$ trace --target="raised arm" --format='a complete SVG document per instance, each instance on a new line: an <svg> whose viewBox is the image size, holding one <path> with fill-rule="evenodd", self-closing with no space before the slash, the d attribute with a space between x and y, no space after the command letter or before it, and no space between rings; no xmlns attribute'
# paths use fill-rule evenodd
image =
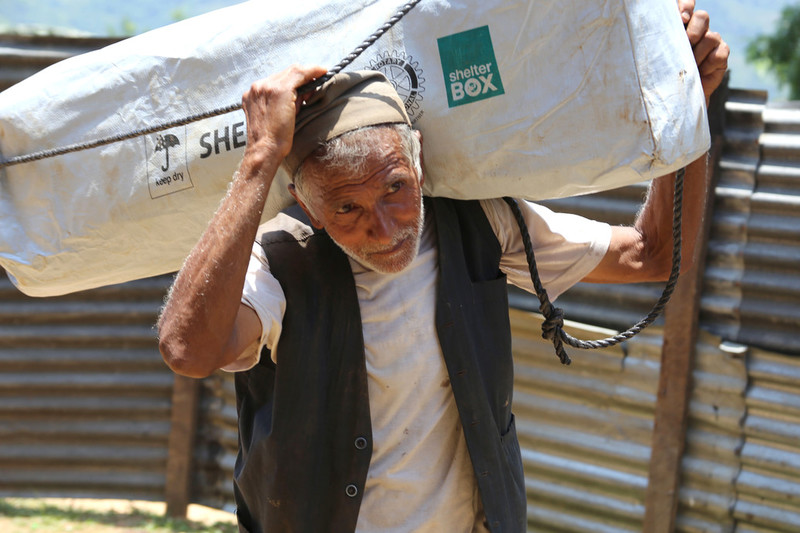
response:
<svg viewBox="0 0 800 533"><path fill-rule="evenodd" d="M633 227L614 227L608 252L597 266L583 281L599 283L622 283L667 280L671 269L673 197L675 174L653 179L644 204ZM694 11L694 0L679 0L679 7L696 60L707 104L711 95L720 84L726 71L729 49L718 33L709 31L709 15L703 11ZM706 193L707 173L707 156L703 156L686 167L682 219L682 271L686 270L691 264L702 219Z"/></svg>
<svg viewBox="0 0 800 533"><path fill-rule="evenodd" d="M281 162L291 148L296 111L299 105L295 89L327 72L323 67L293 67L256 83L243 95L242 102L247 121L247 146L240 166L234 176L228 192L204 233L189 255L175 280L159 320L159 348L166 363L174 372L192 377L203 377L233 361L250 345L260 337L261 325L254 311L240 303L247 265L268 192Z"/></svg>

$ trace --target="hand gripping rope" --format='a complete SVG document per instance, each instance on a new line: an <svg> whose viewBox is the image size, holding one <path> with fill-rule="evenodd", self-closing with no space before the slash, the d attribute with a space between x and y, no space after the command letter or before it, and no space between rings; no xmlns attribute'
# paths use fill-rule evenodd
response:
<svg viewBox="0 0 800 533"><path fill-rule="evenodd" d="M674 290L679 275L681 259L681 219L684 172L683 168L676 174L674 204L672 272L662 295L648 315L626 331L605 339L593 341L582 341L566 333L563 328L563 311L552 305L539 277L532 245L527 227L516 201L512 198L505 197L520 228L534 288L540 303L539 308L545 319L543 326L543 338L552 340L556 353L563 364L571 364L570 359L563 346L565 342L571 346L583 349L593 349L609 347L631 338L653 323L662 311ZM15 165L32 162L107 145L174 128L241 109L241 102L179 119L117 135L95 140L8 158L0 157L0 169ZM422 0L411 0L398 9L396 13L341 61L323 76L297 89L298 94L311 92L350 64L417 5Z"/></svg>

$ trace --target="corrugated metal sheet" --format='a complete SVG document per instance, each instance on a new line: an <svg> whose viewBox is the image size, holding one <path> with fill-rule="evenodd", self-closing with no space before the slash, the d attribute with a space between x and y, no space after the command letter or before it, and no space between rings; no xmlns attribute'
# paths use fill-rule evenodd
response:
<svg viewBox="0 0 800 533"><path fill-rule="evenodd" d="M747 415L744 421L744 441L741 451L741 469L735 484L738 497L733 510L739 532L800 532L800 386L800 359L752 348L749 355L748 367L750 383L745 399L747 407Z"/></svg>
<svg viewBox="0 0 800 533"><path fill-rule="evenodd" d="M745 414L745 403L743 397L748 383L745 354L739 347L725 342L707 333L701 333L696 346L696 354L693 375L693 387L689 410L689 423L683 460L683 474L679 496L679 505L676 530L684 532L732 532L735 524L732 510L736 497L734 482L741 468L739 456L743 441L742 424Z"/></svg>
<svg viewBox="0 0 800 533"><path fill-rule="evenodd" d="M553 353L551 343L540 340L540 315L511 309L516 371L515 401L518 431L523 449L529 502L529 531L599 532L641 531L660 363L662 331L656 327L617 348L590 352L572 349L573 366L562 367ZM743 396L747 381L743 356L709 334L702 334L698 345L683 483L680 495L679 531L732 531L735 479L741 467L738 452L742 446L741 424L745 411ZM586 338L597 338L598 332L573 324L570 331Z"/></svg>
<svg viewBox="0 0 800 533"><path fill-rule="evenodd" d="M238 425L233 374L220 371L203 381L199 426L199 431L195 448L195 471L194 482L196 502L213 507L234 511L233 482L233 472L238 449Z"/></svg>
<svg viewBox="0 0 800 533"><path fill-rule="evenodd" d="M37 36L8 34L0 35L0 91L4 90L14 84L48 66L68 57L106 46L120 40L116 38L71 37L51 35Z"/></svg>
<svg viewBox="0 0 800 533"><path fill-rule="evenodd" d="M641 342L593 353L571 350L572 367L562 366L553 352L552 344L541 339L541 319L540 315L511 309L515 369L515 387L514 400L518 434L522 450L529 504L528 509L529 531L635 532L640 530L644 512L644 494L647 481L651 433L657 383L660 337L644 336ZM570 331L592 339L604 336L609 332L572 325Z"/></svg>
<svg viewBox="0 0 800 533"><path fill-rule="evenodd" d="M749 215L746 225L746 244L743 250L742 300L739 309L739 330L735 339L741 343L787 353L800 354L800 270L798 266L800 259L800 103L795 102L782 105L767 105L763 113L764 131L759 140L761 155L750 200Z"/></svg>
<svg viewBox="0 0 800 533"><path fill-rule="evenodd" d="M0 496L52 496L163 499L173 377L160 358L152 325L168 282L165 278L140 281L58 298L30 299L17 291L3 273L0 277Z"/></svg>

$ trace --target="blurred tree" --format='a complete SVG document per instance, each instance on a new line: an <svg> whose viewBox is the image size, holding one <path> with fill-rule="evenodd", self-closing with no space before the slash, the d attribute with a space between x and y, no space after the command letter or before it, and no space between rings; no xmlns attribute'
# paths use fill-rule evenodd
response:
<svg viewBox="0 0 800 533"><path fill-rule="evenodd" d="M800 100L800 5L790 5L782 9L780 20L773 34L761 34L748 44L747 57L748 61L765 70L772 72L776 77L781 87L789 87L791 100Z"/></svg>
<svg viewBox="0 0 800 533"><path fill-rule="evenodd" d="M170 14L171 19L174 23L188 18L188 14L186 9L182 6L172 10Z"/></svg>
<svg viewBox="0 0 800 533"><path fill-rule="evenodd" d="M106 33L109 36L120 37L129 37L141 32L134 21L128 16L124 16L121 21L119 30L111 26L107 26Z"/></svg>

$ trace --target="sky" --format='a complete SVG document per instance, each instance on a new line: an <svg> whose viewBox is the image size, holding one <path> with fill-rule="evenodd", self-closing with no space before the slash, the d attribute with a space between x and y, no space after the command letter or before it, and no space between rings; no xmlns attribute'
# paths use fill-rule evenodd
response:
<svg viewBox="0 0 800 533"><path fill-rule="evenodd" d="M4 28L19 29L21 24L28 31L48 32L54 29L59 32L78 31L96 35L124 35L132 32L137 33L172 23L178 20L237 3L238 0L0 0L0 31ZM770 101L785 100L787 92L779 89L777 82L767 73L761 72L745 61L747 43L759 34L770 33L779 18L781 8L789 4L800 3L800 0L697 0L697 8L707 10L711 14L712 28L720 32L729 44L732 52L729 62L732 87L768 90Z"/></svg>
<svg viewBox="0 0 800 533"><path fill-rule="evenodd" d="M731 73L731 87L768 90L770 102L784 100L788 97L788 91L779 89L777 81L771 75L759 71L745 60L747 43L759 34L770 34L776 26L783 6L800 4L800 0L696 0L698 8L708 11L711 17L711 28L721 34L731 48L731 55L729 59L729 69Z"/></svg>

